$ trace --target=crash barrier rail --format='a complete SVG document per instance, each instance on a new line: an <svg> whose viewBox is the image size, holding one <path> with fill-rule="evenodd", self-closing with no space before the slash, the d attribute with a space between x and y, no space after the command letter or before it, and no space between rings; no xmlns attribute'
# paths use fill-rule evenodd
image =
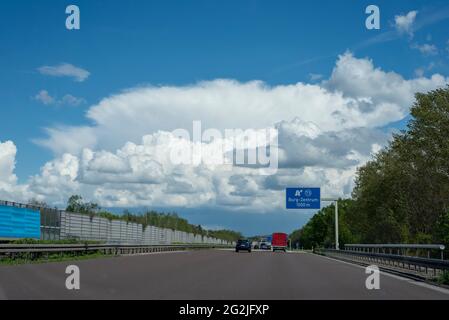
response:
<svg viewBox="0 0 449 320"><path fill-rule="evenodd" d="M41 240L60 240L69 239L85 241L97 241L105 243L145 245L161 245L181 243L198 244L208 244L235 245L232 242L203 235L149 225L145 226L141 224L117 219L109 219L97 216L90 216L86 214L74 213L56 209L37 207L36 206L0 200L0 205L39 210L41 218L40 237Z"/></svg>
<svg viewBox="0 0 449 320"><path fill-rule="evenodd" d="M444 259L444 254L445 246L441 244L346 244L344 246L345 250L350 251L364 252L373 253L385 253L401 255L406 255L410 256L412 252L416 257L423 253L428 257L426 258L431 258L434 253L438 253L439 258Z"/></svg>
<svg viewBox="0 0 449 320"><path fill-rule="evenodd" d="M364 264L372 264L392 270L425 278L434 278L438 276L443 272L449 271L449 260L427 258L412 256L397 254L370 252L362 251L358 249L356 251L356 246L348 246L348 250L346 245L344 250L326 249L315 249L314 252L339 259L360 262ZM417 249L416 245L406 245L410 249ZM400 248L404 245L395 245L391 247ZM428 249L436 249L436 247L428 247ZM424 248L419 245L422 250Z"/></svg>
<svg viewBox="0 0 449 320"><path fill-rule="evenodd" d="M194 250L203 249L224 248L228 248L228 245L212 244L183 244L161 245L125 245L103 244L65 244L61 245L49 244L0 244L0 258L5 257L14 258L23 256L24 253L31 259L35 259L43 255L58 253L60 254L65 253L83 254L87 253L98 252L111 255L136 254L140 254L156 252Z"/></svg>

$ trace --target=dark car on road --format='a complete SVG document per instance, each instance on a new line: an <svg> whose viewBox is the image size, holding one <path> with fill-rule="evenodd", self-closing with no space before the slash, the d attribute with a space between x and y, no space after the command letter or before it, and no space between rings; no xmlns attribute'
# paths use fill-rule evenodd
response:
<svg viewBox="0 0 449 320"><path fill-rule="evenodd" d="M246 251L251 252L251 242L248 240L238 240L236 246L235 251L238 252L241 250L242 250Z"/></svg>

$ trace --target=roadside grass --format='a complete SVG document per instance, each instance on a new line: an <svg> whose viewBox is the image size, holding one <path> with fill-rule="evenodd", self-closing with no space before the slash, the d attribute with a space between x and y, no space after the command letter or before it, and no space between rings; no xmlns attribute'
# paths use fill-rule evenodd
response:
<svg viewBox="0 0 449 320"><path fill-rule="evenodd" d="M0 256L0 265L11 265L34 264L65 261L71 261L93 259L108 257L114 257L118 255L96 251L86 251L73 252L55 252L41 253L33 252L7 253ZM18 245L23 244L27 245L48 244L58 245L67 244L76 244L80 245L95 244L100 244L105 242L97 241L90 241L73 239L57 240L47 240L25 239L19 239L12 241L7 241L6 244L14 244ZM173 244L182 245L185 243L179 242Z"/></svg>
<svg viewBox="0 0 449 320"><path fill-rule="evenodd" d="M109 257L113 257L116 255L110 254L106 254L99 252L90 252L81 254L71 253L54 253L34 258L25 255L20 257L16 257L12 258L7 256L0 257L0 265L12 265L33 264L37 264L53 262L71 261L75 261L93 259Z"/></svg>
<svg viewBox="0 0 449 320"><path fill-rule="evenodd" d="M31 253L15 253L13 256L7 255L0 256L0 265L12 265L33 264L46 263L51 262L84 260L91 259L115 256L112 254L105 254L101 252L91 251L86 252L77 252L45 253L41 254ZM7 242L7 244L28 244L32 245L37 244L52 244L56 245L69 244L100 244L100 241L90 241L73 239L55 240L39 240L26 238Z"/></svg>
<svg viewBox="0 0 449 320"><path fill-rule="evenodd" d="M449 285L449 271L447 270L444 271L444 272L440 274L441 275L437 278L437 282L440 284L447 285Z"/></svg>

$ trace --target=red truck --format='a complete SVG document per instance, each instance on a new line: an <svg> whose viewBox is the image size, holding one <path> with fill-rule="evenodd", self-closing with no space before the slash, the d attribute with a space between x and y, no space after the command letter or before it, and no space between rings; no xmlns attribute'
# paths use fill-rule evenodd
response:
<svg viewBox="0 0 449 320"><path fill-rule="evenodd" d="M272 251L281 250L285 252L286 252L287 248L288 235L285 233L273 233L272 236Z"/></svg>

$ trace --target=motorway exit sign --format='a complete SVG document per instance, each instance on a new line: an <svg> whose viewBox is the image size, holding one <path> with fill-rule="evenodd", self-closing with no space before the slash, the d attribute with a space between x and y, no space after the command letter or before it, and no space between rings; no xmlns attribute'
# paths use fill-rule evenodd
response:
<svg viewBox="0 0 449 320"><path fill-rule="evenodd" d="M320 188L286 188L286 209L320 209Z"/></svg>

